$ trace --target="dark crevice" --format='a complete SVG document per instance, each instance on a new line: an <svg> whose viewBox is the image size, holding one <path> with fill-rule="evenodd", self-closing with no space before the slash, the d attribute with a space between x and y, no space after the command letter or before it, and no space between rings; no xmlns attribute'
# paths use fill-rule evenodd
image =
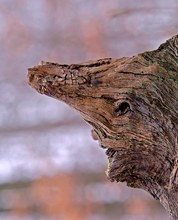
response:
<svg viewBox="0 0 178 220"><path fill-rule="evenodd" d="M126 114L129 110L130 112L130 104L127 102L124 102L120 103L118 107L115 111L119 116Z"/></svg>

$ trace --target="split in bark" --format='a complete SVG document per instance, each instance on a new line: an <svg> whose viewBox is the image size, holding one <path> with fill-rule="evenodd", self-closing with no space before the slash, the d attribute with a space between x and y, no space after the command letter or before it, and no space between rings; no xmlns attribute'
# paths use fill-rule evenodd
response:
<svg viewBox="0 0 178 220"><path fill-rule="evenodd" d="M110 162L108 169L108 178L112 181L121 182L126 181L127 185L132 187L141 188L149 192L154 198L159 199L161 203L169 213L172 219L178 219L178 36L174 36L156 50L143 53L133 57L116 59L108 58L88 62L79 64L63 65L57 63L45 62L28 70L28 76L29 84L39 92L65 102L80 112L85 121L93 126L93 134L99 141L101 146L106 149L106 153Z"/></svg>

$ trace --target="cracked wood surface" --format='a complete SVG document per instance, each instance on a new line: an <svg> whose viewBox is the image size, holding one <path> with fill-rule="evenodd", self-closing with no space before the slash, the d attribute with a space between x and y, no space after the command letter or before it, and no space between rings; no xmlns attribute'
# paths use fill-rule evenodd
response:
<svg viewBox="0 0 178 220"><path fill-rule="evenodd" d="M177 139L178 133L178 42L178 36L174 36L163 44L156 50L143 53L133 57L116 59L108 58L88 62L79 64L63 65L57 63L43 62L39 65L28 69L28 76L29 84L39 92L56 99L63 101L80 112L85 121L92 125L94 138L99 140L101 147L106 148L106 153L109 159L110 163L108 171L108 178L112 181L121 182L125 181L127 185L132 187L141 188L149 192L154 198L159 199L162 204L170 214L171 219L178 219L178 143Z"/></svg>

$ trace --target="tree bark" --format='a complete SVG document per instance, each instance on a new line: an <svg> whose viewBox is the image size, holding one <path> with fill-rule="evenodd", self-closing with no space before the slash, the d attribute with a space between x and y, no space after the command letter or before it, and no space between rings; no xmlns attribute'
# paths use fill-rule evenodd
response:
<svg viewBox="0 0 178 220"><path fill-rule="evenodd" d="M143 189L147 191L165 207L173 220L178 219L178 35L167 41L156 50L143 53L133 57L116 59L108 58L88 62L79 64L65 65L47 62L43 62L39 65L32 68L28 69L28 76L29 84L39 92L46 95L63 101L80 112L85 121L92 125L94 137L98 139L102 147L106 149L106 154L109 159L109 164L107 172L108 178L112 181L121 182L125 181L128 186Z"/></svg>

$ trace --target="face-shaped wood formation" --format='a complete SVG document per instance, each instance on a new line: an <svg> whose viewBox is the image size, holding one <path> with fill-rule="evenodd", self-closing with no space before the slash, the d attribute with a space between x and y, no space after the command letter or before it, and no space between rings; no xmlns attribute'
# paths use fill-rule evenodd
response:
<svg viewBox="0 0 178 220"><path fill-rule="evenodd" d="M172 206L165 197L169 195L173 189L177 191L177 185L178 179L177 175L178 135L178 37L175 36L159 47L158 50L148 52L129 58L114 59L108 58L95 61L90 61L86 63L67 65L61 65L56 63L44 62L37 66L29 69L28 74L29 84L41 93L63 101L79 111L84 119L93 126L95 136L99 141L101 146L106 149L106 153L110 160L110 166L108 172L108 178L112 181L126 181L129 186L145 189L155 197L161 200L162 204L172 213Z"/></svg>

